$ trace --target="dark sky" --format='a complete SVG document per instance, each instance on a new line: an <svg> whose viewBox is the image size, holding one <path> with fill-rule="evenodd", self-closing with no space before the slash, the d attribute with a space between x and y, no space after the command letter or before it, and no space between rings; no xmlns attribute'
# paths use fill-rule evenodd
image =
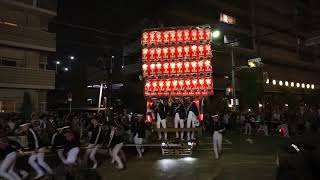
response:
<svg viewBox="0 0 320 180"><path fill-rule="evenodd" d="M66 22L94 27L118 33L123 33L127 32L129 28L133 25L138 23L144 18L152 18L157 15L160 9L165 9L169 5L167 0L156 1L148 0L150 1L144 0L84 0L59 0L58 6L58 19Z"/></svg>

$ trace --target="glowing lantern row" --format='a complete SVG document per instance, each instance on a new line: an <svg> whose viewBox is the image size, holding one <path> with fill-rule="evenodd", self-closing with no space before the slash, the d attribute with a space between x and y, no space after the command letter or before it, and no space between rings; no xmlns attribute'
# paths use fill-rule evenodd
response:
<svg viewBox="0 0 320 180"><path fill-rule="evenodd" d="M147 31L143 32L142 37L141 44L144 46L158 45L171 44L187 43L194 42L192 43L206 41L211 41L211 31L210 27L195 27L193 28L188 28L169 30L159 30L153 31L155 30Z"/></svg>
<svg viewBox="0 0 320 180"><path fill-rule="evenodd" d="M211 61L209 60L200 60L198 61L194 61L188 62L190 61L182 62L163 62L153 63L143 64L142 68L143 70L143 77L158 76L172 75L179 76L188 74L204 74L211 73L212 71Z"/></svg>
<svg viewBox="0 0 320 180"><path fill-rule="evenodd" d="M212 90L212 79L210 78L187 78L183 79L167 79L151 80L147 80L145 83L145 95L148 96L167 96L171 95L180 96L201 95L208 95L213 93Z"/></svg>
<svg viewBox="0 0 320 180"><path fill-rule="evenodd" d="M142 60L145 61L152 61L171 60L183 59L185 60L195 58L205 58L210 59L212 56L211 45L209 44L200 45L198 44L199 45L194 45L174 46L163 47L147 48L143 48L142 51Z"/></svg>

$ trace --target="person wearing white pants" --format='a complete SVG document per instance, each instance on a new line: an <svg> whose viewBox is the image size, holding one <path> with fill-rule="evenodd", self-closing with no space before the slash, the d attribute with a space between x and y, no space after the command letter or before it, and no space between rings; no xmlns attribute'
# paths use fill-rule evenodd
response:
<svg viewBox="0 0 320 180"><path fill-rule="evenodd" d="M15 165L16 161L16 157L17 155L16 150L21 148L20 144L16 142L11 140L5 136L0 138L0 153L1 161L2 161L0 165L0 176L8 180L21 180L21 178L14 170Z"/></svg>
<svg viewBox="0 0 320 180"><path fill-rule="evenodd" d="M157 128L160 129L162 125L163 130L167 128L166 124L166 120L168 113L169 107L168 109L167 105L164 105L163 100L161 100L158 102L157 111ZM158 132L158 138L159 136L158 140L161 140L162 138L161 132L159 130ZM164 132L164 137L166 141L167 139L167 132Z"/></svg>
<svg viewBox="0 0 320 180"><path fill-rule="evenodd" d="M120 153L122 146L123 148L123 142L121 136L116 127L112 127L110 132L109 141L108 145L107 146L109 149L109 153L112 158L112 163L114 160L117 164L116 168L120 170L124 169L124 166L120 157L119 156L119 151Z"/></svg>
<svg viewBox="0 0 320 180"><path fill-rule="evenodd" d="M75 134L73 131L69 130L64 133L65 141L65 142L63 146L63 150L60 150L58 153L60 160L66 165L75 165L77 160L80 149L80 143L79 139ZM65 151L67 155L67 158L65 158L64 153Z"/></svg>
<svg viewBox="0 0 320 180"><path fill-rule="evenodd" d="M146 124L143 120L143 115L139 114L138 113L137 119L136 123L135 121L132 127L132 133L134 138L134 142L137 146L136 145L136 149L138 153L139 158L142 158L142 154L144 153L144 148L141 146L140 146L143 142L144 137L145 139Z"/></svg>
<svg viewBox="0 0 320 180"><path fill-rule="evenodd" d="M103 133L104 135L102 128L99 124L99 122L97 118L93 118L91 121L91 122L93 126L92 134L90 140L89 144L86 151L84 159L86 163L87 161L88 156L93 163L93 165L92 169L96 169L98 167L98 163L95 157L95 155L97 151L101 146L101 145L103 142Z"/></svg>
<svg viewBox="0 0 320 180"><path fill-rule="evenodd" d="M219 116L217 115L213 115L212 118L213 122L211 122L212 124L212 128L211 126L213 133L213 147L214 151L215 159L219 159L219 154L221 153L222 147L222 133L225 129L225 128L222 122L219 121Z"/></svg>
<svg viewBox="0 0 320 180"><path fill-rule="evenodd" d="M176 100L179 102L177 102L177 106L175 108L174 122L174 126L175 128L179 128L179 125L181 129L184 128L184 125L186 117L186 109L184 105L182 104L180 100ZM184 133L185 132L181 131L181 135L180 139L183 140L184 140ZM176 132L176 137L178 140L179 136L179 132Z"/></svg>
<svg viewBox="0 0 320 180"><path fill-rule="evenodd" d="M52 174L53 174L53 172L49 165L45 162L44 157L46 149L44 144L39 137L40 137L34 129L32 128L30 123L27 123L20 126L22 128L22 132L26 132L27 134L29 149L32 152L28 160L29 165L38 173L34 179L38 179L44 176L45 174L44 169L47 173Z"/></svg>
<svg viewBox="0 0 320 180"><path fill-rule="evenodd" d="M254 117L249 117L251 116L247 117L246 116L245 129L245 133L243 134L247 135L251 135L252 128L251 123L251 122L255 120Z"/></svg>
<svg viewBox="0 0 320 180"><path fill-rule="evenodd" d="M197 116L199 115L199 111L195 103L194 102L190 102L187 112L187 128L195 128L196 126L197 120L198 122ZM194 133L194 131L191 132L189 131L187 133L187 139L189 142L190 138L190 133L191 133L191 140L195 140Z"/></svg>

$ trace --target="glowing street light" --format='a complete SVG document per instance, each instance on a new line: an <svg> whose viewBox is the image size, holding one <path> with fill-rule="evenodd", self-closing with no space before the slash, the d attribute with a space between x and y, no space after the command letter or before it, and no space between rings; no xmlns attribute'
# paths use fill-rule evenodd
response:
<svg viewBox="0 0 320 180"><path fill-rule="evenodd" d="M248 64L250 68L252 68L256 67L256 64L253 62L249 62Z"/></svg>
<svg viewBox="0 0 320 180"><path fill-rule="evenodd" d="M289 86L289 82L287 81L285 81L285 86Z"/></svg>
<svg viewBox="0 0 320 180"><path fill-rule="evenodd" d="M300 87L300 83L296 83L296 87L299 88Z"/></svg>
<svg viewBox="0 0 320 180"><path fill-rule="evenodd" d="M72 65L72 61L75 60L75 56L69 56L69 67L68 71L70 69L71 71Z"/></svg>
<svg viewBox="0 0 320 180"><path fill-rule="evenodd" d="M266 82L266 84L269 84L269 81L271 80L267 79Z"/></svg>
<svg viewBox="0 0 320 180"><path fill-rule="evenodd" d="M311 84L311 89L314 89L315 88L314 84Z"/></svg>
<svg viewBox="0 0 320 180"><path fill-rule="evenodd" d="M310 88L310 84L307 84L306 87L308 90Z"/></svg>
<svg viewBox="0 0 320 180"><path fill-rule="evenodd" d="M60 61L56 61L55 64L56 70L55 68L56 72L57 74L58 68L59 63L60 65Z"/></svg>
<svg viewBox="0 0 320 180"><path fill-rule="evenodd" d="M294 87L294 82L291 82L290 85L292 87Z"/></svg>
<svg viewBox="0 0 320 180"><path fill-rule="evenodd" d="M276 80L272 80L272 84L275 85L276 85Z"/></svg>
<svg viewBox="0 0 320 180"><path fill-rule="evenodd" d="M65 67L64 70L65 72L69 71L69 68Z"/></svg>
<svg viewBox="0 0 320 180"><path fill-rule="evenodd" d="M280 79L279 84L281 87L283 84L283 83Z"/></svg>
<svg viewBox="0 0 320 180"><path fill-rule="evenodd" d="M303 88L305 88L305 84L303 82L301 86Z"/></svg>
<svg viewBox="0 0 320 180"><path fill-rule="evenodd" d="M212 33L212 38L215 39L219 38L221 34L222 33L218 30L214 30Z"/></svg>

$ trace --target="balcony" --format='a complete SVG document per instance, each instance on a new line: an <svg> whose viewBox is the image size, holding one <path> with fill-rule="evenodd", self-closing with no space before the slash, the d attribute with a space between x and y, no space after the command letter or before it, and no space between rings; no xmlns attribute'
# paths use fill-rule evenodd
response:
<svg viewBox="0 0 320 180"><path fill-rule="evenodd" d="M55 71L43 70L28 69L22 68L10 67L4 66L0 66L0 87L3 88L20 88L41 89L54 89L55 87Z"/></svg>
<svg viewBox="0 0 320 180"><path fill-rule="evenodd" d="M23 48L45 51L54 52L56 51L56 35L52 33L46 32L39 29L35 29L20 27L11 26L4 24L0 24L0 44L16 47Z"/></svg>

